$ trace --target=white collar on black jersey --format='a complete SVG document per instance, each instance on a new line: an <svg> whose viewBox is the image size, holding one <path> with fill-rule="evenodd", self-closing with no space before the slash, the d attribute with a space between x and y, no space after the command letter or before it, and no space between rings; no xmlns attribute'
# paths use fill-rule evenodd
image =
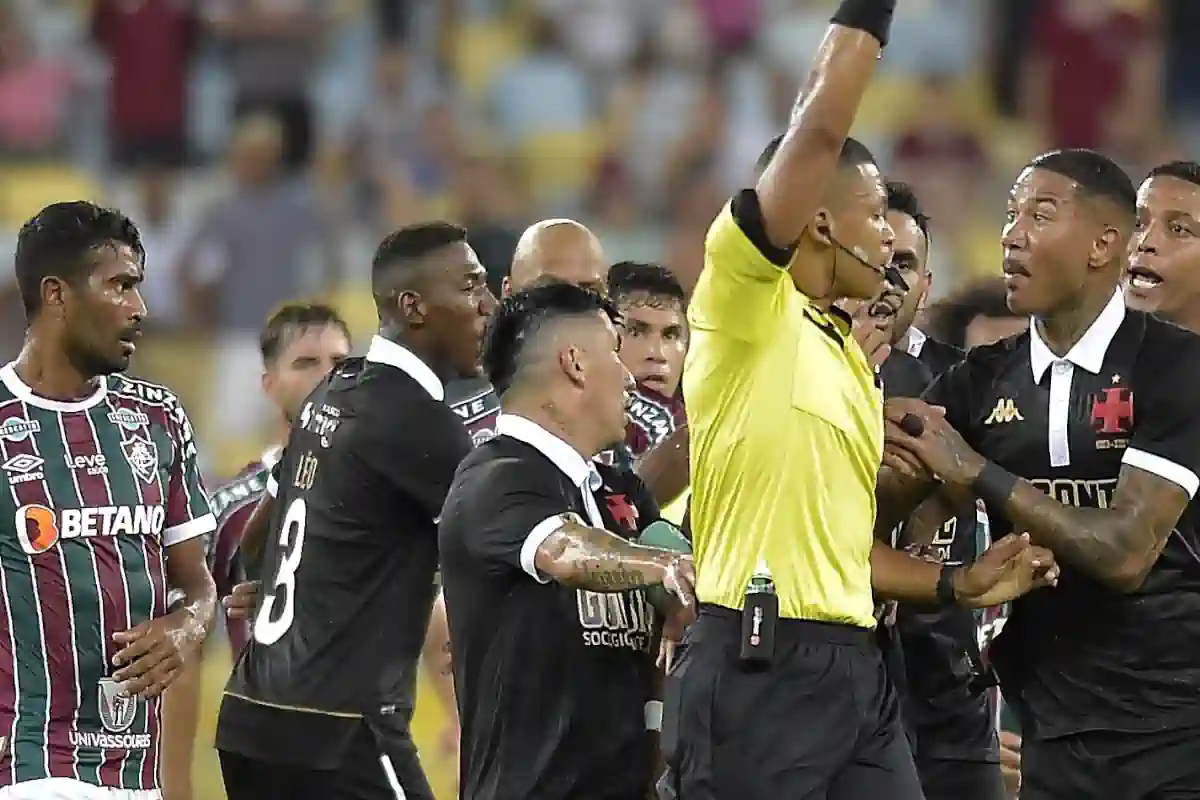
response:
<svg viewBox="0 0 1200 800"><path fill-rule="evenodd" d="M565 441L537 423L518 415L502 413L497 419L496 428L497 435L504 435L526 443L538 450L567 476L575 486L595 491L601 488L602 480L592 463Z"/></svg>
<svg viewBox="0 0 1200 800"><path fill-rule="evenodd" d="M1126 311L1122 293L1118 289L1100 314L1074 346L1061 359L1052 352L1039 333L1034 319L1030 319L1030 361L1034 382L1040 382L1046 371L1053 362L1064 360L1093 374L1098 374L1101 370L1106 352L1124 319Z"/></svg>
<svg viewBox="0 0 1200 800"><path fill-rule="evenodd" d="M37 395L19 377L15 371L15 362L11 362L0 369L0 382L18 399L37 408L59 412L73 412L84 411L93 407L102 401L106 395L107 380L101 375L98 388L88 397L75 401L59 401Z"/></svg>
<svg viewBox="0 0 1200 800"><path fill-rule="evenodd" d="M367 361L388 365L396 368L406 373L415 380L437 401L444 401L445 395L444 385L430 367L408 349L379 335L374 335L365 357Z"/></svg>
<svg viewBox="0 0 1200 800"><path fill-rule="evenodd" d="M906 345L905 349L908 355L915 357L919 357L928 337L921 331L914 326L910 326L907 335Z"/></svg>

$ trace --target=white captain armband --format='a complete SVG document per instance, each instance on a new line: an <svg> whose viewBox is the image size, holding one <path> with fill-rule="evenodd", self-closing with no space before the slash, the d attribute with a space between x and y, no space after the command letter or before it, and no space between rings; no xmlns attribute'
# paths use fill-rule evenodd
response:
<svg viewBox="0 0 1200 800"><path fill-rule="evenodd" d="M663 718L663 701L653 700L645 703L644 709L645 725L646 730L655 731L661 731Z"/></svg>

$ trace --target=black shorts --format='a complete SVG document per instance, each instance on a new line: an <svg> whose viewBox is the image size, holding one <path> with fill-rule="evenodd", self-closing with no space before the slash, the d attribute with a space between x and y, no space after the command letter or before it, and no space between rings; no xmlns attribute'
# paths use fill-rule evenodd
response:
<svg viewBox="0 0 1200 800"><path fill-rule="evenodd" d="M315 770L250 758L226 751L219 751L222 774L228 800L262 800L266 798L287 798L293 800L435 800L421 767L415 746L406 732L382 731L374 724L365 724L345 752L337 770Z"/></svg>
<svg viewBox="0 0 1200 800"><path fill-rule="evenodd" d="M1095 731L1051 740L1033 741L1027 738L1022 745L1021 800L1071 800L1094 797L1106 800L1194 800L1200 797L1200 728L1191 728L1139 733Z"/></svg>
<svg viewBox="0 0 1200 800"><path fill-rule="evenodd" d="M1008 800L999 762L922 758L919 751L915 762L926 800Z"/></svg>
<svg viewBox="0 0 1200 800"><path fill-rule="evenodd" d="M850 626L782 619L777 629L774 662L767 671L749 671L739 663L740 613L706 606L688 634L687 647L668 678L664 704L663 749L680 797L689 800L763 800L821 798L831 800L920 800L922 795L915 767L900 721L898 701L871 631Z"/></svg>

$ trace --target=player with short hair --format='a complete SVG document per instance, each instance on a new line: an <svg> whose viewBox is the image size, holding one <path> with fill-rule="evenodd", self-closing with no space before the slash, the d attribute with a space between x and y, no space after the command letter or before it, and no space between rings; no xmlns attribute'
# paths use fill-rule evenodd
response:
<svg viewBox="0 0 1200 800"><path fill-rule="evenodd" d="M1093 151L1072 149L1049 152L1032 160L1012 185L1003 237L1008 306L1034 318L1028 333L975 349L932 388L926 398L945 413L908 400L889 410L889 439L919 459L951 490L984 500L994 532L1027 531L1034 542L1053 550L1064 571L1059 587L1020 598L990 652L1008 702L1017 710L1024 736L1021 797L1026 800L1090 797L1153 798L1200 795L1200 701L1200 536L1193 498L1200 483L1200 336L1126 306L1119 286L1134 226L1137 197L1128 176L1112 161ZM903 414L921 414L924 431L915 437L897 424ZM881 475L881 484L901 481L893 475Z"/></svg>
<svg viewBox="0 0 1200 800"><path fill-rule="evenodd" d="M1173 161L1154 167L1139 187L1137 215L1128 268L1125 277L1125 296L1130 307L1150 312L1196 332L1200 332L1200 164L1186 161Z"/></svg>
<svg viewBox="0 0 1200 800"><path fill-rule="evenodd" d="M291 799L432 797L409 733L416 671L434 599L438 556L436 522L458 463L471 447L470 436L445 401L443 376L469 377L478 373L480 336L495 302L464 228L434 221L405 227L385 238L372 262L372 289L381 325L364 358L344 361L307 397L267 489L274 498L262 569L262 599L254 619L251 638L228 683L218 722L217 741L229 800L255 800L272 795Z"/></svg>
<svg viewBox="0 0 1200 800"><path fill-rule="evenodd" d="M652 500L613 492L616 482L635 476L595 464L592 457L622 438L627 393L634 383L619 357L615 308L600 293L555 281L506 298L488 327L482 361L504 405L496 436L473 451L461 465L447 500L440 528L444 582L462 727L461 796L466 800L532 797L642 798L651 795L658 755L653 734L661 720L654 656L658 625L647 589L663 584L691 601L691 559L681 554L631 543L654 510Z"/></svg>
<svg viewBox="0 0 1200 800"><path fill-rule="evenodd" d="M288 426L297 418L303 401L332 368L350 355L351 343L348 326L333 307L319 303L287 303L273 312L260 333L260 349L263 365L261 388L280 412L280 440L285 439ZM230 595L239 582L258 579L260 563L248 563L239 547L248 519L265 492L270 471L282 455L282 443L269 447L260 458L246 466L229 482L215 490L209 499L217 522L215 531L207 539L207 560L220 596ZM167 786L189 787L201 691L200 676L203 650L165 697L163 713L163 745ZM248 620L225 614L225 627L235 660L249 638Z"/></svg>
<svg viewBox="0 0 1200 800"><path fill-rule="evenodd" d="M626 261L612 265L608 275L608 295L620 315L621 329L621 359L633 377L636 385L630 407L625 443L634 459L638 458L686 423L682 393L679 388L687 346L686 297L678 278L667 268L654 264Z"/></svg>
<svg viewBox="0 0 1200 800"><path fill-rule="evenodd" d="M9 488L0 498L0 649L8 656L0 659L0 799L9 800L67 797L95 800L155 800L161 797L159 695L179 674L185 662L202 644L217 596L204 560L204 537L216 525L199 474L192 428L175 395L164 387L125 375L147 311L140 294L145 255L137 226L120 212L84 202L50 204L23 225L18 238L14 267L28 322L27 342L16 360L0 369L0 466ZM168 591L181 593L181 599L171 604Z"/></svg>
<svg viewBox="0 0 1200 800"><path fill-rule="evenodd" d="M995 727L995 705L987 690L995 681L981 657L976 610L903 603L896 610L895 621L903 662L902 708L905 724L914 742L914 756L926 800L957 800L966 796L982 800L1002 800L1005 791L998 766L999 751ZM898 303L879 300L871 305L872 317L883 319L894 348L880 369L887 397L920 397L934 379L963 358L962 350L930 338L912 325L930 286L930 222L913 190L905 183L888 181L888 221L895 233L892 264L908 287ZM986 519L973 503L949 518L939 503L935 508L921 509L896 531L895 544L937 563L957 567L972 564L987 547ZM937 515L934 531L925 530L927 514Z"/></svg>
<svg viewBox="0 0 1200 800"><path fill-rule="evenodd" d="M888 181L886 187L888 198L888 220L894 232L892 265L898 270L909 288L903 305L896 314L891 328L892 346L920 359L936 377L962 359L962 351L930 337L915 325L916 316L925 305L934 278L928 264L932 245L930 219L910 185L900 181Z"/></svg>

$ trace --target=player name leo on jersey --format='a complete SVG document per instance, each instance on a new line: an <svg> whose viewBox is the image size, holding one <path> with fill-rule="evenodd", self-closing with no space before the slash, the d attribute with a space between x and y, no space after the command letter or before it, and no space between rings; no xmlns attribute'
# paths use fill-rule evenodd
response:
<svg viewBox="0 0 1200 800"><path fill-rule="evenodd" d="M127 535L157 536L163 532L165 520L165 508L159 505L110 506L76 509L53 509L37 504L28 504L18 508L15 515L15 525L20 543L25 553L33 555L44 552L63 540L101 536L105 537Z"/></svg>

